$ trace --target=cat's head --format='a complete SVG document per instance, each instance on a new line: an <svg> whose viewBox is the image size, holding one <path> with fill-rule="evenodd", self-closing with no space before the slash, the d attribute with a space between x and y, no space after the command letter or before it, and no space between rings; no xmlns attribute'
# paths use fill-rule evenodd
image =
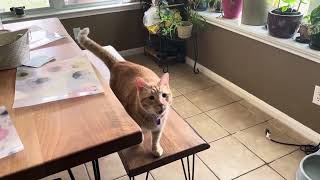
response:
<svg viewBox="0 0 320 180"><path fill-rule="evenodd" d="M152 84L148 84L144 79L140 78L136 78L136 85L139 97L139 99L141 106L147 113L159 116L165 113L169 108L172 102L172 94L169 85L169 75L170 74L166 73L160 78L160 81Z"/></svg>

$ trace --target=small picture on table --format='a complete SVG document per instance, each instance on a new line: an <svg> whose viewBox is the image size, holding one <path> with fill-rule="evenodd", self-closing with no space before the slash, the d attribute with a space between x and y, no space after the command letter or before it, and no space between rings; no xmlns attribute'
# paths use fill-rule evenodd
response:
<svg viewBox="0 0 320 180"><path fill-rule="evenodd" d="M5 106L0 106L0 159L20 151L24 149L24 147L19 137L13 124L11 120L8 112Z"/></svg>
<svg viewBox="0 0 320 180"><path fill-rule="evenodd" d="M103 89L88 59L84 56L80 56L71 59L54 61L47 64L39 68L21 67L17 68L16 79L16 84L14 104L13 107L16 108L35 105L54 101L83 96L101 93Z"/></svg>

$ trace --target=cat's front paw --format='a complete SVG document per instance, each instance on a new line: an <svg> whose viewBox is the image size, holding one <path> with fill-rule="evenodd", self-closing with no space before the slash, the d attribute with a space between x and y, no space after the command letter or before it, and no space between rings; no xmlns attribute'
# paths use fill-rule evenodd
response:
<svg viewBox="0 0 320 180"><path fill-rule="evenodd" d="M155 157L159 157L163 154L163 150L161 146L158 146L154 148L153 147L152 152Z"/></svg>

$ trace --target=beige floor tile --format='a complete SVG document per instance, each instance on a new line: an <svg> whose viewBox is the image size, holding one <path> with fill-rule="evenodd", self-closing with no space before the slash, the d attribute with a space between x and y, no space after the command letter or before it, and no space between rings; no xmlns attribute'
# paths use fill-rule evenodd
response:
<svg viewBox="0 0 320 180"><path fill-rule="evenodd" d="M145 180L146 176L146 173L139 175L135 177L135 180ZM122 176L122 177L115 179L118 180L129 180L129 177L127 176ZM148 180L154 180L150 173L149 172Z"/></svg>
<svg viewBox="0 0 320 180"><path fill-rule="evenodd" d="M272 135L271 137L277 140L284 142L292 143L296 143L296 142L285 134L280 132L276 129L271 126L268 122L264 122L266 123L263 123L253 127L237 133L234 136L238 139L244 144L251 150L261 158L268 163L277 159L283 156L292 152L297 149L297 147L287 146L279 144L272 142L265 137L265 129L267 128L271 131Z"/></svg>
<svg viewBox="0 0 320 180"><path fill-rule="evenodd" d="M117 153L116 153L109 155L99 159L99 163L101 178L103 180L111 180L125 175L126 173L121 161L120 158ZM86 164L91 179L94 179L94 175L91 161Z"/></svg>
<svg viewBox="0 0 320 180"><path fill-rule="evenodd" d="M183 96L179 96L175 98L174 97L173 103L173 107L179 115L183 117L183 118L187 118L197 114L201 113L201 110L191 103L188 99Z"/></svg>
<svg viewBox="0 0 320 180"><path fill-rule="evenodd" d="M243 101L238 102L246 108L252 113L255 114L256 117L260 119L268 120L272 119L272 117L259 109L253 105L248 102L249 101L241 100Z"/></svg>
<svg viewBox="0 0 320 180"><path fill-rule="evenodd" d="M225 130L209 117L206 114L202 113L204 114L200 114L187 119L186 119L193 128L208 142L211 142L226 136L230 134Z"/></svg>
<svg viewBox="0 0 320 180"><path fill-rule="evenodd" d="M144 54L138 54L136 55L125 57L125 59L131 62L133 62L144 66L152 70L157 69L155 70L160 69L158 65L157 65L152 57L143 55Z"/></svg>
<svg viewBox="0 0 320 180"><path fill-rule="evenodd" d="M154 177L157 180L185 180L182 165L180 160L179 160L164 166L156 169L151 172L151 173ZM195 160L195 179L200 180L218 180L215 176L203 163L200 159L196 157ZM185 161L185 167L187 167L186 160L185 158L184 163ZM189 160L192 161L192 158Z"/></svg>
<svg viewBox="0 0 320 180"><path fill-rule="evenodd" d="M173 97L176 97L182 95L179 91L174 88L171 88L172 93Z"/></svg>
<svg viewBox="0 0 320 180"><path fill-rule="evenodd" d="M237 180L286 180L282 177L276 172L266 165L264 166L259 168L253 171L248 173L248 174L243 175L236 179Z"/></svg>
<svg viewBox="0 0 320 180"><path fill-rule="evenodd" d="M189 73L171 80L170 83L171 86L175 88L180 92L183 94L185 94L194 91L211 87L217 84L217 83L204 76L201 74L197 74Z"/></svg>
<svg viewBox="0 0 320 180"><path fill-rule="evenodd" d="M199 154L200 157L221 180L230 180L259 167L265 163L261 160L244 146L238 140L231 136L229 136L209 144L212 145L210 149L200 153Z"/></svg>
<svg viewBox="0 0 320 180"><path fill-rule="evenodd" d="M280 174L288 180L295 180L295 174L299 166L300 161L302 160L305 155L302 151L298 150L273 162L269 165L274 169Z"/></svg>
<svg viewBox="0 0 320 180"><path fill-rule="evenodd" d="M244 102L245 101L241 101L216 109L212 110L206 113L211 117L211 118L217 122L225 129L230 133L234 133L252 126L256 125L265 121L269 119L271 117L249 105ZM242 105L244 104L248 106L246 106Z"/></svg>
<svg viewBox="0 0 320 180"><path fill-rule="evenodd" d="M238 99L232 99L234 98L229 95L231 93L225 90L222 86L218 85L219 86L214 86L209 88L197 91L192 92L184 95L189 99L189 100L203 111L207 111L209 110L218 108L226 105L236 101Z"/></svg>
<svg viewBox="0 0 320 180"><path fill-rule="evenodd" d="M75 179L80 180L89 180L89 178L88 174L84 165L80 165L73 168L72 167L72 172L75 178ZM71 179L67 171L64 171L54 174L42 179L43 180L51 180L61 178L63 180L71 180Z"/></svg>
<svg viewBox="0 0 320 180"><path fill-rule="evenodd" d="M312 144L312 141L309 139L308 139L297 132L293 129L292 129L278 120L276 119L273 119L269 120L269 123L278 130L282 132L287 134L290 137L296 141L300 144Z"/></svg>

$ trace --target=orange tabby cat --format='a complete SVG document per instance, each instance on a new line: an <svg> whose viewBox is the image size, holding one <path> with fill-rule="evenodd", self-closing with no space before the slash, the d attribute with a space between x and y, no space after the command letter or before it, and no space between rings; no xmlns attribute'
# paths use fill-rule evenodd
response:
<svg viewBox="0 0 320 180"><path fill-rule="evenodd" d="M130 116L139 124L142 129L151 131L152 135L152 152L156 157L160 157L163 152L160 142L161 135L165 124L172 100L172 94L169 85L169 74L167 73L160 78L151 70L143 66L126 61L119 61L106 50L88 37L89 32L89 28L85 28L79 32L78 40L81 46L82 46L90 51L106 63L111 73L110 84L111 88Z"/></svg>

